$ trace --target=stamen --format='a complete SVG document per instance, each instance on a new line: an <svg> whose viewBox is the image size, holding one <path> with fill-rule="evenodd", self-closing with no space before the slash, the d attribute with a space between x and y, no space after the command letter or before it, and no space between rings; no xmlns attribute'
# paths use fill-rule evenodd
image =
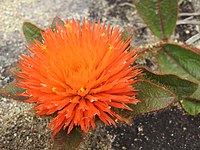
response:
<svg viewBox="0 0 200 150"><path fill-rule="evenodd" d="M113 45L111 44L109 44L109 49L111 53L113 49Z"/></svg>
<svg viewBox="0 0 200 150"><path fill-rule="evenodd" d="M71 30L71 25L68 23L66 23L65 26L68 30Z"/></svg>
<svg viewBox="0 0 200 150"><path fill-rule="evenodd" d="M82 86L79 91L84 92L85 90L83 86Z"/></svg>
<svg viewBox="0 0 200 150"><path fill-rule="evenodd" d="M47 87L47 85L42 83L40 85L44 87Z"/></svg>
<svg viewBox="0 0 200 150"><path fill-rule="evenodd" d="M52 91L55 92L56 88L54 87L53 86Z"/></svg>
<svg viewBox="0 0 200 150"><path fill-rule="evenodd" d="M105 36L105 33L102 33L101 36Z"/></svg>
<svg viewBox="0 0 200 150"><path fill-rule="evenodd" d="M47 50L47 49L46 45L42 45L41 48L43 50Z"/></svg>

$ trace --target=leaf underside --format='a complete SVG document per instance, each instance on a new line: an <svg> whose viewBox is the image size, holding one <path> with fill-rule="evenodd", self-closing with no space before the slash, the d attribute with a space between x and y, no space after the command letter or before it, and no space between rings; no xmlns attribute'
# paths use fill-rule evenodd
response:
<svg viewBox="0 0 200 150"><path fill-rule="evenodd" d="M56 25L60 25L64 27L64 23L65 24L63 20L56 16L53 20L51 26L52 30L54 31L56 27Z"/></svg>

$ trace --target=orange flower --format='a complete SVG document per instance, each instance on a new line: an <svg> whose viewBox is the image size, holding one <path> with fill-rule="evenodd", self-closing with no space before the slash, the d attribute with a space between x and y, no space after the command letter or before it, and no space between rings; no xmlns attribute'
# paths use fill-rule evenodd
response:
<svg viewBox="0 0 200 150"><path fill-rule="evenodd" d="M68 128L68 134L72 130L74 126L80 126L83 131L87 133L87 132L90 127L95 128L95 119L99 118L102 121L107 125L115 124L115 120L124 121L119 115L114 112L113 108L132 110L125 104L136 104L139 100L135 99L136 92L131 85L137 81L134 78L141 72L130 65L134 62L137 57L137 52L134 50L128 52L130 41L124 42L121 38L121 33L118 28L111 29L109 25L100 25L100 22L92 24L86 20L84 20L82 25L77 21L72 20L72 21L67 20L65 27L57 26L55 32L50 27L42 34L43 38L43 43L36 41L30 45L27 49L31 52L31 56L27 55L22 55L23 60L21 60L19 66L22 72L18 74L18 86L19 86L27 90L22 94L29 97L28 102L34 102L38 104L35 108L38 115L43 115L56 114L56 117L52 121L49 126L53 126L54 135L62 128Z"/></svg>

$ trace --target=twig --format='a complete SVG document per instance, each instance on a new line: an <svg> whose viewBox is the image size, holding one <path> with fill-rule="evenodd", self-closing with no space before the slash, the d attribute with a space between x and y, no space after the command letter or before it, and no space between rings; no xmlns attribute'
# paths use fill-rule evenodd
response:
<svg viewBox="0 0 200 150"><path fill-rule="evenodd" d="M184 0L179 0L178 5L181 5Z"/></svg>
<svg viewBox="0 0 200 150"><path fill-rule="evenodd" d="M194 18L194 16L189 16L191 17L188 17L182 20L186 21L189 20L190 20Z"/></svg>
<svg viewBox="0 0 200 150"><path fill-rule="evenodd" d="M118 5L121 6L126 6L135 7L133 4L126 2L123 3Z"/></svg>
<svg viewBox="0 0 200 150"><path fill-rule="evenodd" d="M199 16L200 14L200 12L197 12L193 13L181 13L178 15L179 17L184 16Z"/></svg>
<svg viewBox="0 0 200 150"><path fill-rule="evenodd" d="M189 38L185 43L189 45L193 44L195 42L200 39L200 33L197 34Z"/></svg>
<svg viewBox="0 0 200 150"><path fill-rule="evenodd" d="M200 21L198 20L178 20L176 24L178 25L185 24L191 24L200 25Z"/></svg>

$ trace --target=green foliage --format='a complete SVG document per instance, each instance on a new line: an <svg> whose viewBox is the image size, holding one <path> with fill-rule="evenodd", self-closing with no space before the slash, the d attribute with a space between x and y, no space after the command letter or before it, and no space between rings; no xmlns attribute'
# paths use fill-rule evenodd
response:
<svg viewBox="0 0 200 150"><path fill-rule="evenodd" d="M182 79L175 75L171 74L156 74L144 68L143 69L144 78L150 80L156 84L157 84L166 88L172 92L176 95L178 100L182 100L185 97L192 95L197 89L198 88L198 84L192 82L188 80Z"/></svg>
<svg viewBox="0 0 200 150"><path fill-rule="evenodd" d="M71 134L67 134L67 132L63 130L62 130L54 137L54 141L52 147L53 150L74 150L78 149L81 143L82 141L83 143L84 135L80 129L76 128L75 128L69 133Z"/></svg>
<svg viewBox="0 0 200 150"><path fill-rule="evenodd" d="M182 79L175 75L169 74L156 74L152 72L145 68L141 68L143 73L143 75L142 80L141 80L135 84L134 85L135 88L138 89L138 93L137 98L141 100L141 102L136 105L130 105L130 107L134 110L131 112L124 111L124 116L129 115L129 116L134 115L147 113L156 111L162 109L164 109L181 100L184 98L189 96L194 93L197 89L198 85L188 80Z"/></svg>
<svg viewBox="0 0 200 150"><path fill-rule="evenodd" d="M157 72L160 73L155 73L149 69L142 67L143 75L136 84L132 85L138 90L137 98L142 101L136 105L129 105L134 111L116 110L119 114L123 116L125 120L136 115L141 114L158 111L167 108L176 103L179 103L186 112L191 115L196 115L200 113L200 50L189 47L186 45L181 45L167 42L170 38L176 25L178 8L178 0L134 0L135 4L138 11L144 21L151 30L153 34L162 40L157 46L153 48L145 49L145 52L150 54L153 52L157 52L157 65L159 66ZM60 131L54 138L54 143L52 149L59 150L59 149L68 150L68 149L73 150L78 148L84 137L83 133L78 129L73 129L69 135L64 131ZM23 32L28 43L37 41L38 39L41 43L43 39L41 34L43 30L28 22L23 23ZM0 95L11 98L21 100L25 99L27 98L17 95L25 90L15 86L12 83L0 88ZM51 27L54 32L56 25L60 25L64 26L64 22L58 17L54 17ZM122 38L125 40L129 39L130 32L126 29L122 34ZM13 72L20 71L16 68L14 68ZM142 51L141 56L144 54Z"/></svg>
<svg viewBox="0 0 200 150"><path fill-rule="evenodd" d="M157 47L153 48L153 51L158 51L158 61L159 69L161 74L155 74L148 70L143 69L144 75L144 80L149 80L154 83L166 88L172 92L176 95L179 102L185 111L192 115L197 115L200 111L199 105L200 101L200 50L192 48L186 45L180 45L178 44L161 42ZM134 2L139 13L154 35L165 41L169 39L176 25L177 16L178 8L178 0L135 0ZM152 54L152 49L148 48L144 51Z"/></svg>
<svg viewBox="0 0 200 150"><path fill-rule="evenodd" d="M200 55L198 54L198 50L196 49L191 48L185 45L169 44L163 44L161 50L159 54L159 61L160 69L162 73L171 73L176 75L193 82L197 84L198 86L197 90L189 96L188 97L187 99L183 99L182 103L184 103L182 105L186 112L188 112L190 114L195 114L187 111L192 109L187 108L187 106L191 108L192 104L194 105L198 103L196 102L192 102L192 100L199 101L200 101ZM193 112L199 112L200 110L200 108L198 107L196 108L195 106L195 109L199 109L199 110ZM188 101L185 103L185 100ZM191 101L189 104L188 100L189 101Z"/></svg>
<svg viewBox="0 0 200 150"><path fill-rule="evenodd" d="M200 101L196 101L189 98L185 98L181 103L181 105L187 113L191 115L195 115L200 114Z"/></svg>
<svg viewBox="0 0 200 150"><path fill-rule="evenodd" d="M36 42L33 40L39 40L41 43L43 39L41 33L42 32L44 31L31 23L27 22L24 22L23 27L22 27L24 35L28 43L30 42L34 42L32 43Z"/></svg>
<svg viewBox="0 0 200 150"><path fill-rule="evenodd" d="M0 86L0 95L6 97L11 98L17 100L23 100L27 99L27 97L21 96L17 94L24 92L24 89L23 89L19 87L14 85L14 84L11 83L5 86Z"/></svg>
<svg viewBox="0 0 200 150"><path fill-rule="evenodd" d="M141 16L147 24L155 36L156 36L161 39L166 40L171 36L176 25L177 15L178 0L135 0L135 4L138 11Z"/></svg>
<svg viewBox="0 0 200 150"><path fill-rule="evenodd" d="M149 81L141 81L139 82L138 82L134 85L138 91L139 89L137 98L141 100L141 102L136 105L130 105L130 107L134 110L130 113L133 114L133 115L146 113L155 111L166 108L167 107L174 103L176 100L176 95L172 93L172 92L165 88Z"/></svg>

